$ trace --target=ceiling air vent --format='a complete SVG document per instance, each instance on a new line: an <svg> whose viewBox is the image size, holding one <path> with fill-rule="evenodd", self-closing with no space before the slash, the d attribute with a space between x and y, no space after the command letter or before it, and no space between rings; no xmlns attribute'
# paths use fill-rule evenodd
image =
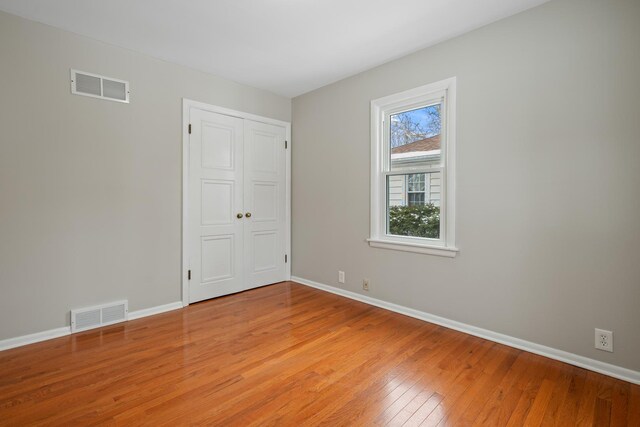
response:
<svg viewBox="0 0 640 427"><path fill-rule="evenodd" d="M77 332L117 323L127 320L128 310L128 303L126 300L102 305L73 310L71 310L71 332Z"/></svg>
<svg viewBox="0 0 640 427"><path fill-rule="evenodd" d="M71 90L72 94L81 95L108 100L120 102L129 103L129 82L86 72L71 69Z"/></svg>

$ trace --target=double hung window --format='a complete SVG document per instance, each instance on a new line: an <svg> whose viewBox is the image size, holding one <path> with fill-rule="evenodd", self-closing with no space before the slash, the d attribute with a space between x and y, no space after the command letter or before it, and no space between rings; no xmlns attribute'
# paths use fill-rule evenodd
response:
<svg viewBox="0 0 640 427"><path fill-rule="evenodd" d="M371 246L452 257L456 254L455 235L455 77L446 80L375 100L371 102L371 235L369 241Z"/></svg>

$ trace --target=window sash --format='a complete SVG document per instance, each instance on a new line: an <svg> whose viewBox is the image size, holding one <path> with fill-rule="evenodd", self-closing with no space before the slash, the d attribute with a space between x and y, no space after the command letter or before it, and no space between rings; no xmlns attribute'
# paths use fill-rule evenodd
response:
<svg viewBox="0 0 640 427"><path fill-rule="evenodd" d="M383 172L388 172L392 170L391 165L391 146L390 142L391 128L391 116L401 113L434 105L441 104L441 120L440 161L438 166L442 167L446 165L445 152L446 139L445 130L446 130L447 102L446 89L432 94L425 98L415 102L409 105L403 104L394 108L385 108L382 112L382 138ZM406 170L403 168L398 168L394 170ZM410 170L411 168L405 169Z"/></svg>
<svg viewBox="0 0 640 427"><path fill-rule="evenodd" d="M441 167L433 167L415 168L410 171L412 172L400 171L384 172L380 173L380 187L383 193L381 199L380 213L383 220L384 228L379 235L393 240L413 242L420 241L428 241L431 245L445 246L446 241L445 237L446 227L446 203L442 203L446 198L446 181L445 168ZM417 173L424 173L426 178L426 174L435 172L440 172L441 185L440 214L440 230L438 239L423 237L416 237L395 235L388 232L389 228L389 197L387 187L388 177L393 176L400 176Z"/></svg>

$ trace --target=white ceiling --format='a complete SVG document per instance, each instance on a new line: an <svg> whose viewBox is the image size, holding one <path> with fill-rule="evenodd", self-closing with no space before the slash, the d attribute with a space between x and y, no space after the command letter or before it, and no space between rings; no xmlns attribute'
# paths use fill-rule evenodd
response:
<svg viewBox="0 0 640 427"><path fill-rule="evenodd" d="M405 55L497 20L543 3L548 0L187 0L0 0L0 9L4 11L176 63L194 68L289 97L293 97Z"/></svg>

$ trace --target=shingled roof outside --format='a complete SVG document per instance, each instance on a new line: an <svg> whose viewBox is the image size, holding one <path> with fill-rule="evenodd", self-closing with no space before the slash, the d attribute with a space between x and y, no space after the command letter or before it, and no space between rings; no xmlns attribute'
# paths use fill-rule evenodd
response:
<svg viewBox="0 0 640 427"><path fill-rule="evenodd" d="M438 150L441 148L440 143L440 134L439 134L432 137L415 141L411 143L406 144L396 147L392 148L391 154L396 154L414 152L423 152L427 151Z"/></svg>

